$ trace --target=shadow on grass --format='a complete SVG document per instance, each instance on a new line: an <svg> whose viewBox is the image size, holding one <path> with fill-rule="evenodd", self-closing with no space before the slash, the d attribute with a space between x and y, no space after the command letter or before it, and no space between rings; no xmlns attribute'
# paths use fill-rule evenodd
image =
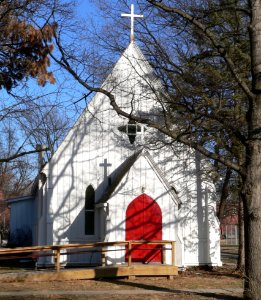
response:
<svg viewBox="0 0 261 300"><path fill-rule="evenodd" d="M236 270L236 267L231 268L227 269L224 267L218 267L217 269L213 268L210 270L206 270L205 268L199 267L192 267L190 268L178 275L188 277L198 275L207 277L210 276L215 278L216 277L236 278L242 279L244 277L243 276L242 272Z"/></svg>
<svg viewBox="0 0 261 300"><path fill-rule="evenodd" d="M168 293L188 295L203 296L206 298L216 299L225 300L237 300L242 299L242 297L225 294L225 289L223 290L224 294L220 294L211 292L191 291L187 291L185 288L184 290L180 289L172 289L164 287L158 287L154 285L147 284L136 282L125 281L115 280L102 279L102 281L115 284L124 286L140 288L146 290L150 290L162 292L166 292Z"/></svg>

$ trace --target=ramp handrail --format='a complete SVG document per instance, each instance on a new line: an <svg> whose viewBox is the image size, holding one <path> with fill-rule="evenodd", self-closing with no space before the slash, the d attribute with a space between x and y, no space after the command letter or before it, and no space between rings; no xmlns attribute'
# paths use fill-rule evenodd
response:
<svg viewBox="0 0 261 300"><path fill-rule="evenodd" d="M151 241L139 240L132 240L130 241L126 241L104 242L96 242L81 244L71 244L55 245L33 246L26 247L8 248L0 248L0 258L4 255L8 255L26 253L35 253L30 256L35 257L45 256L47 254L40 254L43 252L48 252L52 251L55 253L49 255L54 255L55 259L55 265L56 271L60 272L60 262L61 250L78 249L82 249L101 248L100 252L105 253L109 251L117 251L115 250L109 250L105 248L112 246L125 246L128 250L128 266L132 265L132 245L136 245L138 244L145 245L149 245L153 244L162 245L163 255L163 264L166 264L165 257L165 250L171 250L171 265L175 266L175 242L168 240L161 240L159 241L155 240ZM169 245L169 248L165 247ZM98 252L98 250L93 250L96 251Z"/></svg>

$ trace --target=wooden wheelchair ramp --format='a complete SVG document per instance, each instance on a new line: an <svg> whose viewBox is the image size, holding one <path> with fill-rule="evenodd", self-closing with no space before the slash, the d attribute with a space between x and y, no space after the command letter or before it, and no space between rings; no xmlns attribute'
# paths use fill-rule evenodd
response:
<svg viewBox="0 0 261 300"><path fill-rule="evenodd" d="M0 282L21 281L40 281L63 280L86 279L121 277L127 277L132 278L136 276L166 276L170 278L178 274L178 269L175 265L174 241L156 241L127 241L103 242L80 244L55 245L37 246L26 247L10 249L6 248L0 249L0 259L4 260L18 258L30 258L36 260L42 256L52 256L54 269L48 269L31 271L13 272L0 273ZM102 261L102 266L98 267L94 267L76 268L72 269L62 268L60 257L65 254L69 256L73 252L65 252L69 250L74 250L74 253L84 253L89 252L94 253L98 252L101 253ZM148 262L150 263L136 263L132 261L132 255L133 251L137 245L154 245L157 244L162 254L162 263ZM121 246L126 252L126 260L124 263L115 265L108 265L106 262L106 254L109 250L108 246ZM166 251L171 251L170 264L166 264Z"/></svg>
<svg viewBox="0 0 261 300"><path fill-rule="evenodd" d="M29 271L13 273L5 273L0 274L0 281L3 282L30 282L53 281L76 280L91 279L108 278L127 277L132 279L138 276L165 276L171 279L178 274L178 269L176 266L166 265L144 265L134 264L131 266L116 266L96 267L92 268L70 269L63 269L58 272L54 270L34 271Z"/></svg>

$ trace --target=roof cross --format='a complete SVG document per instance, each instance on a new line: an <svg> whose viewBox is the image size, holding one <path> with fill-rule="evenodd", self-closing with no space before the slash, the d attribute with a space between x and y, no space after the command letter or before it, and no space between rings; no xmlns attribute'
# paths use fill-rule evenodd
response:
<svg viewBox="0 0 261 300"><path fill-rule="evenodd" d="M143 18L143 15L138 15L134 13L134 4L131 4L131 13L129 14L122 13L121 16L124 17L130 17L131 19L131 29L130 40L133 41L134 41L134 19L137 18Z"/></svg>

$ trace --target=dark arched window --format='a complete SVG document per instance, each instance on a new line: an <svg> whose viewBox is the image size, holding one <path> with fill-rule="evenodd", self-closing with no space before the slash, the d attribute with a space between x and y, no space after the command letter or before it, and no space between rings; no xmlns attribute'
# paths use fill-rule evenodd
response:
<svg viewBox="0 0 261 300"><path fill-rule="evenodd" d="M85 193L85 234L88 235L94 235L95 231L95 192L92 186L90 185L89 185L86 190Z"/></svg>

